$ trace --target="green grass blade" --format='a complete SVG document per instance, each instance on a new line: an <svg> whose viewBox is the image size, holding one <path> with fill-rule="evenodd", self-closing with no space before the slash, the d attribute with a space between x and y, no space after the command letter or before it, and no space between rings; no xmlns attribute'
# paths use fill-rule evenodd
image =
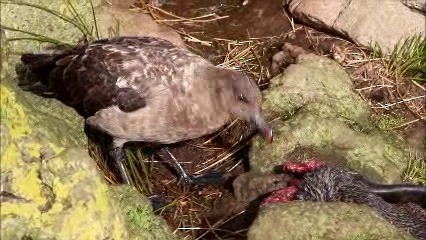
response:
<svg viewBox="0 0 426 240"><path fill-rule="evenodd" d="M0 28L4 29L5 30L17 32L24 33L32 36L36 38L41 41L48 42L55 44L59 44L72 45L69 43L65 43L59 40L55 39L39 34L27 31L14 28L1 25L0 24Z"/></svg>
<svg viewBox="0 0 426 240"><path fill-rule="evenodd" d="M150 179L150 173L146 165L147 164L144 160L144 158L142 155L141 150L138 150L137 153L137 159L138 159L140 163L142 168L142 172L144 177L144 182L148 191L147 193L150 195L152 194L152 189Z"/></svg>
<svg viewBox="0 0 426 240"><path fill-rule="evenodd" d="M92 0L88 1L90 2L92 15L93 17L94 25L96 36L97 40L98 39L99 41L100 37L97 24L96 16L95 11Z"/></svg>
<svg viewBox="0 0 426 240"><path fill-rule="evenodd" d="M62 44L72 46L69 44L58 41L50 41L49 39L37 37L18 37L16 38L10 38L6 39L6 42L21 41L26 41L24 40L32 41L36 41L44 43L50 43L58 45L58 44Z"/></svg>
<svg viewBox="0 0 426 240"><path fill-rule="evenodd" d="M384 58L387 70L393 75L397 77L404 77L408 79L422 82L426 82L426 40L424 36L420 34L415 35L402 39L395 45L393 50L389 54L385 54L379 46L375 44L372 51L372 56L377 58L380 57Z"/></svg>
<svg viewBox="0 0 426 240"><path fill-rule="evenodd" d="M76 10L70 1L71 0L67 0L66 3L67 8L76 19L79 24L84 30L83 34L86 36L92 36L92 34L88 27L86 23L81 17L80 15Z"/></svg>

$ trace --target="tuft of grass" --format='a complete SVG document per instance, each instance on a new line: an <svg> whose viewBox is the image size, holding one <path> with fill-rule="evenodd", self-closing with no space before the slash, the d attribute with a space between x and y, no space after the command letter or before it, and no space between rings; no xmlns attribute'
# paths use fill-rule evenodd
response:
<svg viewBox="0 0 426 240"><path fill-rule="evenodd" d="M411 156L409 161L408 161L407 165L402 174L402 177L404 181L410 182L422 185L426 185L426 160L424 159L424 155L421 153L416 153Z"/></svg>
<svg viewBox="0 0 426 240"><path fill-rule="evenodd" d="M115 28L111 27L108 29L108 37L110 37L110 38L119 36L120 30L120 22L118 19L115 24Z"/></svg>
<svg viewBox="0 0 426 240"><path fill-rule="evenodd" d="M96 39L100 39L100 36L98 27L96 17L94 6L92 1L90 1L91 11L93 19L94 27L96 35Z"/></svg>
<svg viewBox="0 0 426 240"><path fill-rule="evenodd" d="M126 149L126 156L127 154L126 160L127 166L126 170L127 170L133 184L139 191L148 196L153 194L153 186L151 174L153 170L153 165L145 155L141 149Z"/></svg>
<svg viewBox="0 0 426 240"><path fill-rule="evenodd" d="M426 82L426 40L424 36L420 34L417 34L410 37L403 39L395 45L393 51L389 54L385 54L380 47L376 44L373 48L373 58L383 58L386 65L388 71L392 73L396 77L404 77L408 79L417 81L422 82Z"/></svg>

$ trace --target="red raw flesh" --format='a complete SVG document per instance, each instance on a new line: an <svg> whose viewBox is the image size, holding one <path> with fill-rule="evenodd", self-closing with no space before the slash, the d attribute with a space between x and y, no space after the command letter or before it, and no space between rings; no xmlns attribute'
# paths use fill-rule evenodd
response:
<svg viewBox="0 0 426 240"><path fill-rule="evenodd" d="M262 202L260 206L262 207L263 206L272 203L281 203L294 200L295 196L295 194L298 189L296 186L289 186L291 187L282 188L273 192L273 193L264 200Z"/></svg>
<svg viewBox="0 0 426 240"><path fill-rule="evenodd" d="M283 164L283 169L286 171L288 171L296 173L305 173L310 172L324 165L324 163L318 159L316 158L314 158L309 161L301 163L287 162Z"/></svg>
<svg viewBox="0 0 426 240"><path fill-rule="evenodd" d="M298 187L303 181L302 179L294 178L289 182L290 186L283 188L277 190L271 193L267 198L263 200L260 206L264 206L268 204L275 203L282 203L294 200ZM302 173L302 174L314 171L316 169L324 165L324 163L316 158L314 158L306 162L301 163L287 162L283 164L284 171L289 171L295 173Z"/></svg>

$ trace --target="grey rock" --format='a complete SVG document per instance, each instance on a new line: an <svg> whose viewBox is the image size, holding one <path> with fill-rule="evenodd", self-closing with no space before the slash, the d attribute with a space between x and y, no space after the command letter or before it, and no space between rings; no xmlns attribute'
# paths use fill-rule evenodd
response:
<svg viewBox="0 0 426 240"><path fill-rule="evenodd" d="M298 19L305 23L314 27L331 30L348 37L358 44L364 46L373 46L377 43L384 51L392 50L393 48L402 38L411 36L417 33L425 34L426 25L425 16L419 12L413 11L398 0L386 0L382 1L370 0L359 0L355 1L347 0L320 1L314 0L292 0L288 3L290 12Z"/></svg>
<svg viewBox="0 0 426 240"><path fill-rule="evenodd" d="M422 0L402 0L402 3L408 7L425 13L426 11L426 1Z"/></svg>
<svg viewBox="0 0 426 240"><path fill-rule="evenodd" d="M169 41L182 48L186 49L186 46L179 34L168 26L163 24L157 23L150 15L122 7L124 6L116 5L104 4L96 7L96 14L98 23L98 27L102 38L117 36L144 36L161 38Z"/></svg>

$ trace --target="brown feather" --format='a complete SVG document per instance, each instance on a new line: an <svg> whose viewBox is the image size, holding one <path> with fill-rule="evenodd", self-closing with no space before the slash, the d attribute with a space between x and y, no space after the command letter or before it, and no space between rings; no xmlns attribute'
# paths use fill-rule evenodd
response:
<svg viewBox="0 0 426 240"><path fill-rule="evenodd" d="M231 70L218 68L205 59L184 49L180 49L168 41L150 37L118 37L116 38L99 40L91 43L84 43L70 49L59 50L51 54L27 54L21 59L30 69L34 69L33 63L39 63L41 58L47 56L50 60L45 60L37 66L49 78L48 85L58 99L75 109L86 118L89 125L109 134L119 142L134 141L143 141L165 143L171 143L201 136L212 132L223 126L233 114L250 122L259 111L260 92L254 81L242 73ZM245 101L241 101L239 96L245 95Z"/></svg>

